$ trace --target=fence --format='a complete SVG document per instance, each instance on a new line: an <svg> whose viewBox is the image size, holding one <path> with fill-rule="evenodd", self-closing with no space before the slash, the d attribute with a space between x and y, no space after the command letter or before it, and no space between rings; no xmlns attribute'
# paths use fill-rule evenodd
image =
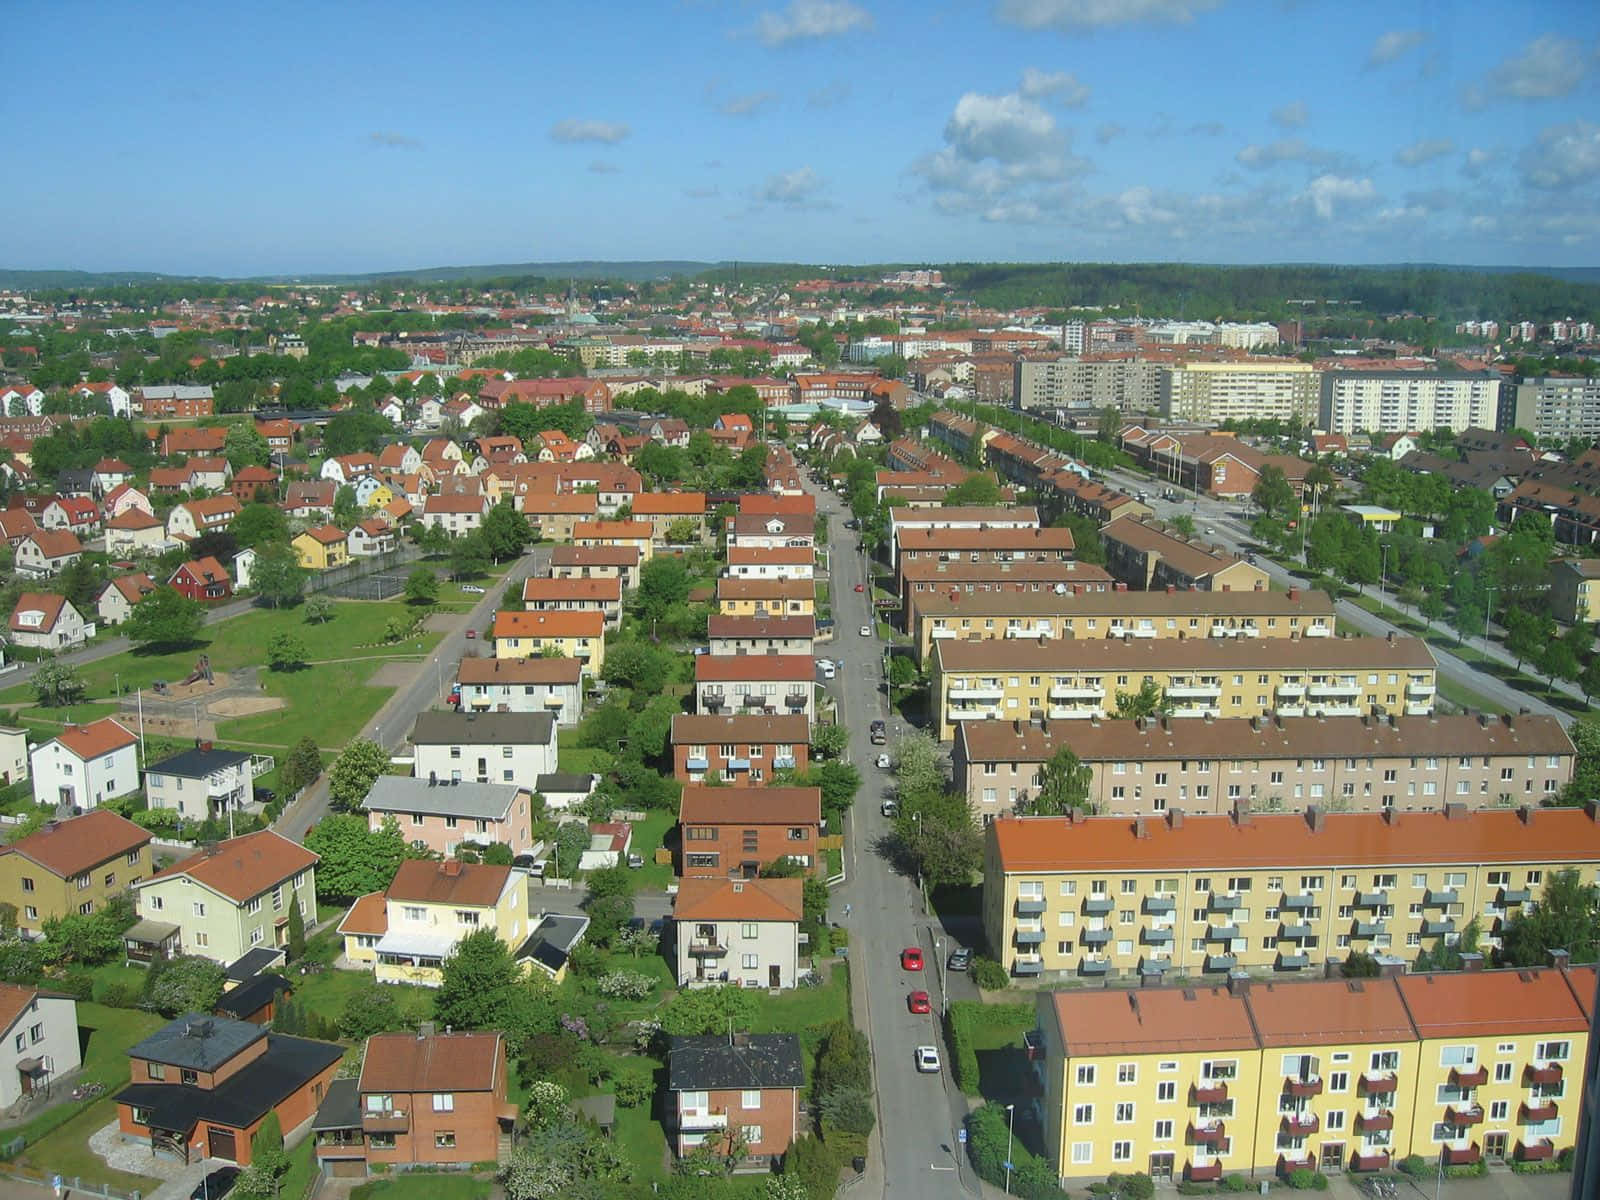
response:
<svg viewBox="0 0 1600 1200"><path fill-rule="evenodd" d="M52 1171L22 1166L12 1163L4 1163L0 1168L0 1178L7 1178L19 1182L53 1188L56 1178L60 1179L63 1193L68 1192L78 1195L91 1195L103 1197L107 1200L142 1200L142 1193L137 1190L125 1192L107 1185L83 1181L80 1177L60 1175Z"/></svg>
<svg viewBox="0 0 1600 1200"><path fill-rule="evenodd" d="M422 551L412 544L376 555L354 559L341 566L311 573L307 580L306 589L309 593L347 588L365 579L409 565L422 557ZM403 579L397 588L387 594L391 596L403 589Z"/></svg>

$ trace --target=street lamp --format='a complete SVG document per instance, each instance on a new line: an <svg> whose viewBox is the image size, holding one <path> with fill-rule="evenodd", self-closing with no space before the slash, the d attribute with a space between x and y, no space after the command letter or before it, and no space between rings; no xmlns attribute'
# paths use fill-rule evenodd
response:
<svg viewBox="0 0 1600 1200"><path fill-rule="evenodd" d="M1484 642L1488 643L1490 639L1490 630L1492 623L1492 603L1493 595L1500 589L1496 586L1489 586L1485 588L1486 594L1486 611L1483 638Z"/></svg>
<svg viewBox="0 0 1600 1200"><path fill-rule="evenodd" d="M1381 544L1381 561L1380 578L1379 582L1380 586L1380 597L1386 596L1387 554L1390 545L1386 542Z"/></svg>
<svg viewBox="0 0 1600 1200"><path fill-rule="evenodd" d="M920 895L922 888L920 860L921 855L920 834L922 814L918 811L911 814L916 827L916 836L917 846L916 850L917 870L917 887Z"/></svg>
<svg viewBox="0 0 1600 1200"><path fill-rule="evenodd" d="M1009 1185L1013 1164L1012 1155L1014 1135L1014 1104L1007 1104L1005 1107L1008 1114L1008 1149L1004 1165L1006 1170L1005 1189L1005 1194L1009 1196Z"/></svg>

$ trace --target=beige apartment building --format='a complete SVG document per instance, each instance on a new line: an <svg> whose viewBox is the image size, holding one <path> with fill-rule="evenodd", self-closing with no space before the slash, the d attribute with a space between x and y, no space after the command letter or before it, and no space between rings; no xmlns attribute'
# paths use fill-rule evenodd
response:
<svg viewBox="0 0 1600 1200"><path fill-rule="evenodd" d="M1334 811L1424 811L1454 800L1475 808L1542 803L1559 793L1571 779L1576 749L1560 722L1548 716L1431 715L1426 716L1260 717L1205 720L965 721L957 725L953 758L954 782L983 822L1011 812L1034 796L1044 764L1065 747L1092 771L1089 808L1099 815L1157 816L1177 808L1189 813L1230 813L1241 800L1256 810L1298 812L1316 804Z"/></svg>
<svg viewBox="0 0 1600 1200"><path fill-rule="evenodd" d="M1055 639L1290 638L1330 638L1335 632L1334 605L1326 593L1292 588L1287 591L1195 591L1175 590L1147 592L1068 588L1062 593L1054 590L990 593L951 589L918 593L909 609L907 632L913 635L919 663L926 661L935 642L1047 637Z"/></svg>
<svg viewBox="0 0 1600 1200"><path fill-rule="evenodd" d="M1292 360L1277 360L1252 357L1242 360L1179 363L1162 369L1158 405L1164 418L1220 425L1229 420L1277 420L1300 424L1312 422L1318 415L1320 398L1320 375L1311 364Z"/></svg>
<svg viewBox="0 0 1600 1200"><path fill-rule="evenodd" d="M987 827L983 919L990 951L1014 976L1059 979L1180 975L1224 978L1234 970L1295 973L1357 951L1403 959L1457 940L1469 922L1478 921L1482 946L1497 946L1501 922L1538 898L1549 873L1576 867L1585 883L1596 880L1600 849L1597 808L1473 810L1451 803L1429 812L1258 814L1242 804L1234 816L1189 816L1174 809L1163 818L1015 817L996 820Z"/></svg>
<svg viewBox="0 0 1600 1200"><path fill-rule="evenodd" d="M1170 704L1172 718L1291 716L1427 715L1433 710L1437 672L1430 650L1421 639L1391 635L1387 638L1225 638L1060 640L1041 638L981 642L941 641L934 651L930 688L940 740L950 740L959 721L1103 718L1116 709L1118 692L1137 693L1147 679L1153 681Z"/></svg>

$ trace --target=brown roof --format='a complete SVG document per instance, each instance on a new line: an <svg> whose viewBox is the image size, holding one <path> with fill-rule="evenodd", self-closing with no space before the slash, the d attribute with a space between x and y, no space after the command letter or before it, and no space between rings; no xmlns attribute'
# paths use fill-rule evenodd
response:
<svg viewBox="0 0 1600 1200"><path fill-rule="evenodd" d="M1048 615L1138 618L1143 617L1169 617L1173 618L1299 616L1302 620L1314 616L1333 617L1333 604L1326 592L1292 589L1288 592L1255 589L1226 591L1177 590L1154 591L1039 593L987 593L950 595L947 591L930 592L917 600L919 611L926 615L959 616Z"/></svg>
<svg viewBox="0 0 1600 1200"><path fill-rule="evenodd" d="M496 1032L452 1032L422 1036L406 1033L376 1034L367 1039L359 1084L360 1093L433 1093L494 1091L504 1055L503 1034Z"/></svg>
<svg viewBox="0 0 1600 1200"><path fill-rule="evenodd" d="M136 604L145 596L156 589L156 584L146 573L138 572L117 577L110 580L107 586L114 588L131 604Z"/></svg>
<svg viewBox="0 0 1600 1200"><path fill-rule="evenodd" d="M457 680L463 684L578 684L581 678L582 664L577 658L558 657L517 659L512 658L463 657L458 667Z"/></svg>
<svg viewBox="0 0 1600 1200"><path fill-rule="evenodd" d="M1158 988L1131 990L1060 991L1050 998L1067 1055L1081 1057L1127 1053L1147 1054L1154 1050L1203 1053L1255 1049L1256 1037L1243 1002L1222 987Z"/></svg>
<svg viewBox="0 0 1600 1200"><path fill-rule="evenodd" d="M529 515L559 515L592 516L598 512L598 496L594 493L548 493L526 492L519 496L520 511Z"/></svg>
<svg viewBox="0 0 1600 1200"><path fill-rule="evenodd" d="M19 854L59 877L69 879L145 845L151 840L151 833L108 809L95 809L78 817L48 823L33 833L0 849L0 854Z"/></svg>
<svg viewBox="0 0 1600 1200"><path fill-rule="evenodd" d="M673 716L670 741L674 744L742 743L804 745L810 741L809 720L802 714L694 714L680 713Z"/></svg>
<svg viewBox="0 0 1600 1200"><path fill-rule="evenodd" d="M344 542L346 538L345 533L336 526L329 524L304 529L302 536L307 536L322 544L332 545Z"/></svg>
<svg viewBox="0 0 1600 1200"><path fill-rule="evenodd" d="M436 513L452 514L485 513L489 507L487 497L480 494L467 494L453 493L428 496L424 503L424 512L429 514Z"/></svg>
<svg viewBox="0 0 1600 1200"><path fill-rule="evenodd" d="M785 600L815 598L814 585L811 580L782 578L736 578L723 576L717 580L717 600L771 599L776 598Z"/></svg>
<svg viewBox="0 0 1600 1200"><path fill-rule="evenodd" d="M814 655L806 654L759 654L755 655L700 655L695 658L695 677L697 682L750 681L782 680L787 681L813 681L816 668Z"/></svg>
<svg viewBox="0 0 1600 1200"><path fill-rule="evenodd" d="M1407 975L1396 980L1417 1031L1427 1040L1501 1036L1515 1034L1577 1032L1588 1029L1588 1018L1559 970L1540 970L1510 970L1439 975Z"/></svg>
<svg viewBox="0 0 1600 1200"><path fill-rule="evenodd" d="M557 545L551 549L551 566L607 566L630 567L638 564L642 552L638 546L589 546Z"/></svg>
<svg viewBox="0 0 1600 1200"><path fill-rule="evenodd" d="M608 577L544 578L529 578L524 580L523 601L621 601L621 577Z"/></svg>
<svg viewBox="0 0 1600 1200"><path fill-rule="evenodd" d="M1192 577L1198 578L1215 573L1242 560L1238 555L1196 538L1186 538L1175 530L1158 522L1128 516L1115 519L1101 529L1102 540L1122 544L1140 552L1157 554L1167 563Z"/></svg>
<svg viewBox="0 0 1600 1200"><path fill-rule="evenodd" d="M502 611L495 613L492 635L496 639L525 637L600 638L604 636L604 614L594 610L520 611Z"/></svg>
<svg viewBox="0 0 1600 1200"><path fill-rule="evenodd" d="M966 527L923 527L915 525L898 529L899 552L968 549L1003 551L1073 552L1075 545L1071 530L1066 528Z"/></svg>
<svg viewBox="0 0 1600 1200"><path fill-rule="evenodd" d="M791 922L798 924L803 915L803 880L796 878L760 878L741 880L706 878L684 878L679 881L679 890L673 905L674 916L678 921L721 920Z"/></svg>
<svg viewBox="0 0 1600 1200"><path fill-rule="evenodd" d="M40 995L60 996L60 993L42 992L38 988L7 983L0 983L0 1034L4 1034Z"/></svg>
<svg viewBox="0 0 1600 1200"><path fill-rule="evenodd" d="M203 850L156 873L138 886L173 877L186 876L241 904L317 863L319 856L271 830L262 830L221 842L212 849Z"/></svg>
<svg viewBox="0 0 1600 1200"><path fill-rule="evenodd" d="M450 904L478 907L493 907L503 892L513 870L508 866L462 863L453 861L408 860L402 863L386 894L389 900Z"/></svg>
<svg viewBox="0 0 1600 1200"><path fill-rule="evenodd" d="M39 529L28 535L46 558L56 558L82 553L84 548L77 536L69 530L53 530Z"/></svg>
<svg viewBox="0 0 1600 1200"><path fill-rule="evenodd" d="M110 753L121 748L134 745L137 741L137 737L113 718L108 717L83 725L69 725L54 739L82 760L86 760Z"/></svg>
<svg viewBox="0 0 1600 1200"><path fill-rule="evenodd" d="M816 617L809 615L762 616L745 616L713 614L708 617L708 638L814 638L816 631Z"/></svg>
<svg viewBox="0 0 1600 1200"><path fill-rule="evenodd" d="M162 527L162 522L152 514L136 506L131 506L110 520L105 525L110 530L123 530L134 531Z"/></svg>
<svg viewBox="0 0 1600 1200"><path fill-rule="evenodd" d="M1393 979L1359 979L1278 983L1257 981L1249 986L1247 1003L1262 1046L1286 1047L1334 1044L1396 1043L1413 1040L1413 1025Z"/></svg>
<svg viewBox="0 0 1600 1200"><path fill-rule="evenodd" d="M726 548L729 566L737 564L800 565L813 565L815 560L815 551L808 546L781 547L747 546L734 545Z"/></svg>
<svg viewBox="0 0 1600 1200"><path fill-rule="evenodd" d="M588 538L617 538L633 540L650 540L653 528L649 521L624 520L596 520L575 522L573 529L573 539Z"/></svg>
<svg viewBox="0 0 1600 1200"><path fill-rule="evenodd" d="M821 790L816 787L718 787L690 784L683 787L680 803L680 822L699 824L747 823L784 825L821 822Z"/></svg>
<svg viewBox="0 0 1600 1200"><path fill-rule="evenodd" d="M635 516L674 515L703 516L707 509L707 498L704 492L648 492L636 494L632 504L632 510Z"/></svg>
<svg viewBox="0 0 1600 1200"><path fill-rule="evenodd" d="M33 632L44 633L53 630L67 603L64 596L52 593L23 592L19 596L9 622L9 629L14 632ZM23 623L19 616L25 612L40 612L43 618L37 623Z"/></svg>
<svg viewBox="0 0 1600 1200"><path fill-rule="evenodd" d="M1304 638L1195 638L1159 638L941 640L934 644L943 671L1002 671L1025 669L1048 673L1090 670L1113 672L1192 670L1243 672L1274 669L1307 671L1432 670L1436 664L1426 643L1415 637Z"/></svg>
<svg viewBox="0 0 1600 1200"><path fill-rule="evenodd" d="M955 586L967 583L1013 583L1017 585L1062 583L1109 584L1113 578L1104 567L1072 560L971 562L965 558L943 561L933 558L903 556L899 565L901 580L912 583L940 582Z"/></svg>
<svg viewBox="0 0 1600 1200"><path fill-rule="evenodd" d="M384 892L374 891L357 898L351 905L337 927L339 934L350 934L380 936L387 931L387 915Z"/></svg>

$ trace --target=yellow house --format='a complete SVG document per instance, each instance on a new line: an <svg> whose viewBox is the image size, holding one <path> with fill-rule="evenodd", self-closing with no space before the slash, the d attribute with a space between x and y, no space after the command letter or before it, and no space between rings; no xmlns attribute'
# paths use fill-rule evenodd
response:
<svg viewBox="0 0 1600 1200"><path fill-rule="evenodd" d="M502 610L496 613L492 632L495 642L495 658L526 658L538 656L575 658L581 662L586 672L597 678L603 668L605 655L605 613L597 610L519 611Z"/></svg>
<svg viewBox="0 0 1600 1200"><path fill-rule="evenodd" d="M350 560L346 534L335 525L326 524L307 529L292 540L291 544L297 553L301 567L310 570L324 570L343 565Z"/></svg>
<svg viewBox="0 0 1600 1200"><path fill-rule="evenodd" d="M642 563L649 560L653 552L654 528L650 520L617 519L577 521L572 528L573 543L580 546L631 546L639 549Z"/></svg>
<svg viewBox="0 0 1600 1200"><path fill-rule="evenodd" d="M725 576L717 580L717 599L720 616L756 616L760 617L814 615L815 593L813 580L807 579L743 577L739 578Z"/></svg>
<svg viewBox="0 0 1600 1200"><path fill-rule="evenodd" d="M96 808L81 816L44 825L35 832L0 849L0 900L13 906L18 929L33 937L41 934L44 922L76 913L100 912L110 900L125 894L131 884L149 876L153 869L148 831L108 809Z"/></svg>
<svg viewBox="0 0 1600 1200"><path fill-rule="evenodd" d="M371 509L379 509L385 507L395 499L395 493L387 483L381 483L373 488L364 502L364 507Z"/></svg>
<svg viewBox="0 0 1600 1200"><path fill-rule="evenodd" d="M447 861L405 860L387 890L358 897L339 924L346 956L354 966L373 970L377 982L440 986L444 961L463 938L483 928L491 929L514 952L521 948L536 923L528 912L526 875L509 867Z"/></svg>

